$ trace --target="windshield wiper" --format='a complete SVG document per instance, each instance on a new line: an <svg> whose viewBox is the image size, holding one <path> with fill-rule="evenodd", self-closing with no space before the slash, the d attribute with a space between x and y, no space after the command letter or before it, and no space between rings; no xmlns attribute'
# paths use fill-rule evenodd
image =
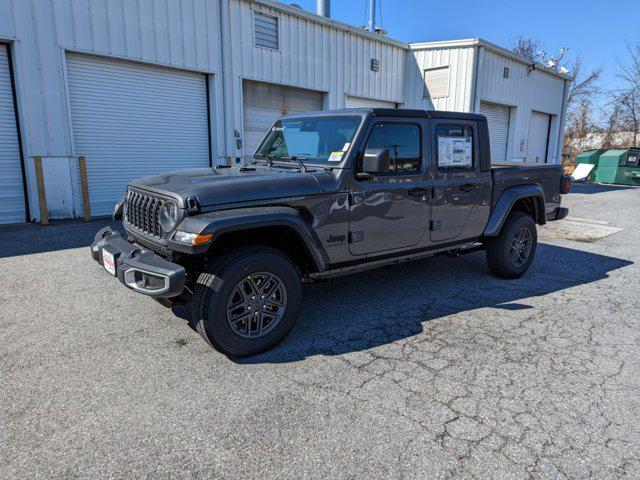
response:
<svg viewBox="0 0 640 480"><path fill-rule="evenodd" d="M273 159L276 157L272 154L268 154L266 155L260 154L258 154L253 156L254 159L258 158L263 159L265 159L268 166L271 167L273 166ZM253 164L256 161L252 161Z"/></svg>
<svg viewBox="0 0 640 480"><path fill-rule="evenodd" d="M305 157L291 156L282 156L277 158L280 159L295 161L299 164L300 170L303 172L307 172L307 166L303 163L309 159Z"/></svg>

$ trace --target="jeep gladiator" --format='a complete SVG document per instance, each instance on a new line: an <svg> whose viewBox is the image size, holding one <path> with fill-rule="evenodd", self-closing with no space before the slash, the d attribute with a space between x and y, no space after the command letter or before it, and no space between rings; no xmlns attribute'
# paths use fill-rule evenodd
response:
<svg viewBox="0 0 640 480"><path fill-rule="evenodd" d="M456 255L484 249L491 273L506 279L522 276L533 262L537 242L536 225L566 217L568 210L561 205L561 194L569 192L571 182L559 164L491 164L487 119L482 115L403 109L346 109L291 115L278 120L265 135L251 160L238 167L221 166L160 174L135 180L127 185L125 196L115 207L114 218L123 218L124 235L107 227L98 232L90 248L93 258L131 290L156 298L165 305L188 302L199 334L213 347L231 356L248 356L270 349L287 335L298 317L302 296L301 281L328 278L442 253Z"/></svg>

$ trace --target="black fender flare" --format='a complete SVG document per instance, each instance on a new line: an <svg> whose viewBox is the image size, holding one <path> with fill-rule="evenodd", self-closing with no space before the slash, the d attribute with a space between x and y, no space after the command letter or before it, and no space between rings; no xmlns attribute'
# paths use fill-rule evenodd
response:
<svg viewBox="0 0 640 480"><path fill-rule="evenodd" d="M264 227L272 227L277 226L289 228L300 238L316 268L320 272L326 270L329 260L323 246L309 223L296 208L280 206L272 206L268 207L250 207L216 211L188 217L182 221L178 229L185 232L202 234L213 233L212 244L215 244L215 238L227 233ZM172 242L172 247L178 250L180 249L177 243ZM208 249L210 245L203 245L204 250Z"/></svg>
<svg viewBox="0 0 640 480"><path fill-rule="evenodd" d="M496 203L483 234L486 237L497 236L502 228L515 203L519 200L527 198L534 198L537 208L537 216L533 220L542 225L546 223L545 210L545 202L543 188L538 184L530 184L511 187L504 190Z"/></svg>

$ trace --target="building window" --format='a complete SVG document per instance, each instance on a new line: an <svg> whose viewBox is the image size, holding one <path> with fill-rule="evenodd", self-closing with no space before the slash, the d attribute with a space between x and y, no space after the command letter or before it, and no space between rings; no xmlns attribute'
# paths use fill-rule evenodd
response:
<svg viewBox="0 0 640 480"><path fill-rule="evenodd" d="M279 49L279 21L278 17L267 15L254 11L254 45L277 50Z"/></svg>
<svg viewBox="0 0 640 480"><path fill-rule="evenodd" d="M420 129L418 125L414 124L388 123L377 123L372 130L365 149L388 149L390 154L390 165L389 169L390 173L412 173L420 170L421 156L421 150Z"/></svg>
<svg viewBox="0 0 640 480"><path fill-rule="evenodd" d="M449 94L449 66L427 69L424 70L424 98L436 98L447 97Z"/></svg>

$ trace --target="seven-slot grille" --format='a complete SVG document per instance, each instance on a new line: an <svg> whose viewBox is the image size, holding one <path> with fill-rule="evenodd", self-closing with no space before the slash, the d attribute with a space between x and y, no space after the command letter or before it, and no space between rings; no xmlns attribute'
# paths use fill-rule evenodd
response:
<svg viewBox="0 0 640 480"><path fill-rule="evenodd" d="M126 194L125 201L125 220L129 226L143 233L159 238L163 237L163 232L159 222L160 207L164 204L164 200L153 196L129 189Z"/></svg>

